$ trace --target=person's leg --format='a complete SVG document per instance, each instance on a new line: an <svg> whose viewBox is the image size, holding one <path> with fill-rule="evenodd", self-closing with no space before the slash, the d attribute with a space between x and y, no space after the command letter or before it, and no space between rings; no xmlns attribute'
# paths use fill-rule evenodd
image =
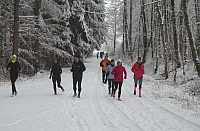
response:
<svg viewBox="0 0 200 131"><path fill-rule="evenodd" d="M106 84L108 79L108 75L105 70L105 79L104 83Z"/></svg>
<svg viewBox="0 0 200 131"><path fill-rule="evenodd" d="M79 80L78 81L78 96L80 99L80 96L82 88L81 87L82 83L82 79L81 79Z"/></svg>
<svg viewBox="0 0 200 131"><path fill-rule="evenodd" d="M102 78L103 84L105 81L105 77L106 71L102 70Z"/></svg>
<svg viewBox="0 0 200 131"><path fill-rule="evenodd" d="M12 90L12 95L14 95L15 91L15 84L14 77L11 77Z"/></svg>
<svg viewBox="0 0 200 131"><path fill-rule="evenodd" d="M142 90L142 84L143 78L140 78L139 81L139 95L141 98Z"/></svg>
<svg viewBox="0 0 200 131"><path fill-rule="evenodd" d="M76 87L77 81L74 77L73 80L73 84L74 96L76 96Z"/></svg>
<svg viewBox="0 0 200 131"><path fill-rule="evenodd" d="M136 95L136 90L137 86L138 78L134 78L134 84L135 82L134 89L134 95Z"/></svg>
<svg viewBox="0 0 200 131"><path fill-rule="evenodd" d="M64 88L62 87L60 83L61 83L61 78L60 76L57 80L58 87L61 88L62 92L64 92Z"/></svg>
<svg viewBox="0 0 200 131"><path fill-rule="evenodd" d="M15 91L14 89L15 95L17 95L17 90L15 85ZM15 83L18 77L17 75L14 80L15 82L13 83Z"/></svg>
<svg viewBox="0 0 200 131"><path fill-rule="evenodd" d="M52 78L53 85L54 95L57 95L56 86L56 81L58 81L54 78Z"/></svg>
<svg viewBox="0 0 200 131"><path fill-rule="evenodd" d="M16 88L15 83L18 77L19 76L11 76L12 90L12 95L17 95L17 91Z"/></svg>
<svg viewBox="0 0 200 131"><path fill-rule="evenodd" d="M116 90L118 89L118 85L119 83L115 81L114 84L115 86L114 93L113 97L115 97Z"/></svg>
<svg viewBox="0 0 200 131"><path fill-rule="evenodd" d="M119 87L118 96L118 100L120 100L121 92L121 90L123 82L119 82Z"/></svg>
<svg viewBox="0 0 200 131"><path fill-rule="evenodd" d="M114 80L112 78L111 83L112 90L111 97L114 93Z"/></svg>
<svg viewBox="0 0 200 131"><path fill-rule="evenodd" d="M60 85L61 81L61 77L58 77L57 80L57 84L58 88L62 88L61 83Z"/></svg>
<svg viewBox="0 0 200 131"><path fill-rule="evenodd" d="M108 79L108 93L111 94L111 84L112 80L110 79Z"/></svg>

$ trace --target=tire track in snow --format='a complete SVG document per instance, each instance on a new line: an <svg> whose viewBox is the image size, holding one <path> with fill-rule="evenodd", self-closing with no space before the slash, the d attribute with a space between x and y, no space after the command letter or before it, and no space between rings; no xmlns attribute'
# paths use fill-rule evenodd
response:
<svg viewBox="0 0 200 131"><path fill-rule="evenodd" d="M123 100L124 104L122 107L120 104L119 106L120 110L121 108L122 110L124 105L126 105L126 110L125 112L129 114L127 115L131 117L130 118L134 117L138 118L136 120L138 125L142 125L140 126L146 129L143 130L150 131L148 130L159 131L165 129L167 129L162 127L161 128L162 123L156 122L158 123L154 122L153 118L154 119L157 117L149 117L149 118L148 120L149 111L150 108L144 108L145 106L144 107L138 104L142 101L139 101L140 98L138 96L135 100L134 98L134 103L129 102L128 104L126 100ZM131 106L133 103L134 107ZM149 115L152 116L152 114ZM158 122L160 120L159 118ZM127 94L126 96L128 96ZM147 111L148 113L146 113ZM178 129L177 131L179 131Z"/></svg>
<svg viewBox="0 0 200 131"><path fill-rule="evenodd" d="M76 131L80 130L81 131L87 131L89 130L86 122L79 114L78 116L78 109L77 109L79 101L77 97L77 99L75 98L69 97L69 99L66 99L65 102L65 108L66 108L68 113L73 122L71 122L74 126L72 127L76 127Z"/></svg>
<svg viewBox="0 0 200 131"><path fill-rule="evenodd" d="M120 119L123 118L119 116L115 106L114 107L108 104L104 96L106 94L102 92L103 85L99 84L100 81L101 83L100 76L101 72L99 67L96 63L92 62L88 62L90 63L90 72L87 74L84 75L88 75L88 77L86 78L90 79L91 82L89 83L87 83L87 85L91 85L91 91L92 89L91 95L92 93L92 98L90 98L94 101L92 102L94 106L93 107L95 108L95 112L97 112L98 116L103 124L103 126L104 130L108 130L107 128L110 128L111 126L111 130L120 130L120 127L126 127L122 129L131 130L128 126L123 126L125 125L123 121L125 119ZM89 76L92 76L91 79ZM94 87L95 84L95 89ZM105 127L106 125L106 128Z"/></svg>
<svg viewBox="0 0 200 131"><path fill-rule="evenodd" d="M93 94L93 98L92 102L93 100L92 104L94 105L94 109L96 113L97 113L99 118L103 125L104 130L107 130L107 128L114 130L118 130L118 129L115 125L112 120L115 118L113 116L112 119L109 119L107 116L107 114L112 114L108 111L110 110L105 110L101 108L106 106L104 104L102 101L103 101L102 98L96 96L98 96L97 92L100 90L96 90L96 93ZM98 86L97 88L102 88ZM106 108L108 109L107 106Z"/></svg>
<svg viewBox="0 0 200 131"><path fill-rule="evenodd" d="M138 97L134 97L137 99L132 99L132 100L128 102L127 100L131 100L129 99L125 99L128 98L133 98L133 94L128 91L129 92L125 91L127 92L122 91L123 93L122 97L123 96L125 96L124 101L123 99L123 104L125 104L128 111L125 112L127 113L132 112L127 116L137 117L137 124L142 126L143 127L148 127L152 130L157 130L159 131L163 129L162 124L158 119L158 122L157 123L153 121L153 119L151 118L155 118L156 118L156 115L158 116L158 113L157 115L156 113L155 117L152 116L152 115L149 110L151 108L147 108L146 105L141 105L141 101L142 99ZM126 88L126 82L124 82L122 89L125 88ZM120 104L119 107L120 108L124 109L123 108ZM148 117L149 113L151 117L148 119ZM150 129L146 129L147 131ZM149 104L147 103L146 103L147 105ZM174 126L169 126L172 127ZM165 127L164 129L166 129ZM154 111L153 112L154 114Z"/></svg>
<svg viewBox="0 0 200 131"><path fill-rule="evenodd" d="M198 131L200 130L200 125L197 124L184 118L173 112L172 112L165 108L160 105L157 104L150 99L148 98L144 95L143 94L142 98L139 99L147 101L149 102L145 102L145 104L149 104L150 107L151 106L155 108L161 109L161 110L164 114L168 113L166 114L173 116L173 118L179 119L178 122L180 123L185 122L183 123L187 123L193 127L194 127L195 131L197 130ZM129 83L125 81L125 82L128 86L132 87L133 86ZM178 127L177 125L176 130L177 130L179 131L181 127ZM145 105L142 103L141 103L143 107L147 106ZM132 108L134 107L131 107L129 104L130 108ZM127 102L126 104L128 105ZM152 103L150 104L148 103ZM172 126L171 127L172 129Z"/></svg>
<svg viewBox="0 0 200 131"><path fill-rule="evenodd" d="M116 100L117 99L112 100L113 98L109 96L111 98L108 98L110 102L113 106L113 108L116 108L116 111L114 113L118 115L120 115L121 120L125 120L126 123L123 124L122 126L123 126L130 130L131 131L134 129L137 129L137 131L143 131L143 130L136 122L136 118L134 117L130 118L125 112L124 113L122 109L118 107L118 105L113 101L115 100L117 102L121 103L120 101ZM106 93L105 92L104 90L104 93L103 93L101 88L102 95ZM103 84L102 87L104 88L105 91L105 86ZM127 124L126 127L124 124ZM121 123L123 123L122 121Z"/></svg>
<svg viewBox="0 0 200 131"><path fill-rule="evenodd" d="M91 122L95 124L95 126L99 127L99 125L101 125L100 127L101 129L96 128L95 130L99 130L100 131L103 129L103 130L107 130L107 128L110 124L111 126L112 127L108 129L116 129L114 123L108 119L107 120L104 113L102 110L101 111L99 106L101 105L99 101L100 100L95 93L98 93L98 88L94 88L94 83L92 84L85 82L83 83L89 86L85 89L85 87L83 87L83 91L84 90L87 90L88 95L85 98L83 94L80 99L76 98L66 98L64 102L65 106L66 110L67 108L67 115L68 113L72 121L73 127L77 127L74 130L86 131L91 130L91 131L95 129L91 129L92 127ZM86 114L83 114L83 116L78 115L82 113L86 113L87 116L87 113L88 112L81 112L76 108L79 108L80 105L84 105L85 106L89 105L90 107L89 114L90 112L93 116L93 120L92 121L88 120L90 121L85 120L89 117L84 115ZM84 75L86 76L84 77L89 77L91 74L91 72L89 73L86 72ZM90 126L87 125L87 122L90 122L88 123ZM81 93L85 93L84 91ZM81 102L83 103L80 103Z"/></svg>
<svg viewBox="0 0 200 131"><path fill-rule="evenodd" d="M81 99L79 99L76 97L72 97L72 93L73 93L72 89L73 84L71 87L71 88L65 88L65 92L67 92L66 96L63 101L62 100L64 106L65 112L64 114L63 112L63 117L67 119L68 121L66 123L68 126L67 125L66 130L69 130L69 128L70 127L71 129L70 130L80 131L87 131L89 130L88 127L87 123L83 117L79 115L80 111L79 113L78 107L80 107L80 103ZM64 77L71 78L71 73L68 68L67 72L67 76ZM70 80L71 81L66 81L66 84L70 84L68 83L72 81Z"/></svg>
<svg viewBox="0 0 200 131"><path fill-rule="evenodd" d="M119 130L115 125L112 120L115 118L113 116L113 119L108 119L107 116L108 111L102 110L102 107L104 107L104 103L102 103L103 98L102 97L100 93L99 95L99 89L101 88L98 84L98 82L96 82L96 77L92 77L89 82L89 83L85 84L87 85L91 85L89 86L90 90L90 94L91 98L90 98L92 106L91 106L95 114L95 118L100 122L101 122L101 128L103 128L103 130ZM90 74L91 77L92 76L96 76L96 69L92 71L89 72L91 73L88 73L88 78ZM94 86L95 84L95 88Z"/></svg>

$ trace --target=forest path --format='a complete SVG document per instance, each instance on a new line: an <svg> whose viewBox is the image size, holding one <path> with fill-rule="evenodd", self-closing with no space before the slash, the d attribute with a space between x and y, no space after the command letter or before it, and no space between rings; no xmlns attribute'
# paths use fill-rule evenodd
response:
<svg viewBox="0 0 200 131"><path fill-rule="evenodd" d="M122 89L122 101L119 101L115 98L111 98L108 94L107 85L101 82L101 69L99 66L100 58L99 60L92 58L84 61L87 69L84 73L83 83L82 85L83 89L80 99L72 97L73 93L72 88L72 76L69 68L63 69L62 80L62 84L66 90L63 94L60 89L57 89L59 95L55 96L53 95L52 82L48 78L49 74L45 73L36 75L36 77L23 82L17 82L17 87L19 95L15 97L10 97L10 85L9 83L0 88L0 117L1 115L0 124L0 130L13 131L21 131L25 130L34 131L36 130L41 131L67 131L65 130L74 131L105 131L109 130L116 131L175 131L200 131L200 126L184 119L183 117L177 115L176 112L171 112L153 102L153 101L146 97L145 89L142 98L133 95L132 78L130 72L127 80L125 80ZM143 88L151 88L144 83ZM131 69L127 69L128 72Z"/></svg>

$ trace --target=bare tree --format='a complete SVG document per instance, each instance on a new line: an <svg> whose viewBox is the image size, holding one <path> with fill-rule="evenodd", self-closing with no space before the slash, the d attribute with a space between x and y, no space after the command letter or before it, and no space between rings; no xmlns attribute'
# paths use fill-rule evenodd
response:
<svg viewBox="0 0 200 131"><path fill-rule="evenodd" d="M132 39L132 14L133 4L133 0L130 0L130 11L129 18L130 16L129 25L129 35L128 33L129 40L130 50L129 48L130 52L131 60L133 60L133 49L132 44L133 46Z"/></svg>
<svg viewBox="0 0 200 131"><path fill-rule="evenodd" d="M175 9L175 5L174 0L171 0L171 11L172 15L171 13L172 17L172 21L173 33L174 47L175 51L175 55L176 61L175 59L176 63L176 67L179 68L181 67L181 65L179 57L178 42L177 36L176 25Z"/></svg>
<svg viewBox="0 0 200 131"><path fill-rule="evenodd" d="M200 58L200 1L199 0L195 0L195 7L196 21L196 25L197 27L196 28L197 30L195 38L196 38L195 41L197 48L198 57Z"/></svg>
<svg viewBox="0 0 200 131"><path fill-rule="evenodd" d="M145 63L146 62L146 58L148 49L146 48L148 48L147 39L147 31L146 16L144 6L145 3L144 0L141 0L141 10L142 20L143 34L143 42L144 48L143 59L143 63Z"/></svg>
<svg viewBox="0 0 200 131"><path fill-rule="evenodd" d="M192 55L192 58L194 63L199 77L200 77L200 65L197 53L196 47L194 42L193 39L192 33L190 29L189 19L187 11L187 0L182 0L181 3L181 11L183 12L184 18L184 22L188 36L190 46Z"/></svg>
<svg viewBox="0 0 200 131"><path fill-rule="evenodd" d="M126 49L125 47L126 51L124 52L128 53L129 49L128 36L128 24L127 21L128 19L127 15L128 17L127 8L127 0L124 0L124 18L123 16L124 24L124 39L125 45Z"/></svg>
<svg viewBox="0 0 200 131"><path fill-rule="evenodd" d="M114 17L114 31L113 29L114 35L114 51L115 53L116 46L116 42L117 28L117 5L115 5L115 9L114 12L115 10ZM116 2L117 4L117 1Z"/></svg>
<svg viewBox="0 0 200 131"><path fill-rule="evenodd" d="M18 50L19 40L19 6L20 0L15 0L14 11L14 26L13 41L13 54L18 54Z"/></svg>
<svg viewBox="0 0 200 131"><path fill-rule="evenodd" d="M165 67L165 79L167 79L169 77L168 64L167 49L165 44L165 40L164 27L163 28L164 24L164 19L161 18L163 18L160 11L158 4L156 4L156 10L158 14L158 18L160 23L158 24L160 25L161 39L164 51L164 55L163 53L164 57L164 59L165 63L164 61ZM166 3L166 0L164 0L164 3ZM162 5L165 6L165 5L166 4Z"/></svg>
<svg viewBox="0 0 200 131"><path fill-rule="evenodd" d="M36 72L38 72L40 68L40 45L38 35L39 37L39 33L36 32L36 36L37 36L35 40L33 48L34 48L35 55L36 57L34 58L36 58L35 62L33 66L35 67ZM36 17L36 23L35 27L38 31L40 29L39 22L40 12L41 4L42 0L35 0L34 14Z"/></svg>
<svg viewBox="0 0 200 131"><path fill-rule="evenodd" d="M151 8L151 26L150 24L151 27L150 38L148 46L148 48L151 47L151 57L154 58L154 49L153 40L153 36L154 22L154 6L152 3ZM153 0L152 1L153 3Z"/></svg>

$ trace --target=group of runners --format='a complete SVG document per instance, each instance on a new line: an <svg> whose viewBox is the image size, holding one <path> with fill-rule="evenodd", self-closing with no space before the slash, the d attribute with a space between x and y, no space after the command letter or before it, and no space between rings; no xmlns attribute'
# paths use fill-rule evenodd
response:
<svg viewBox="0 0 200 131"><path fill-rule="evenodd" d="M127 72L125 68L122 64L122 62L121 60L117 60L117 64L115 66L115 61L114 59L110 60L112 61L108 60L108 56L104 56L106 57L100 62L100 66L102 67L102 82L105 84L107 84L108 81L108 93L112 96L110 97L115 97L115 94L118 89L118 100L121 101L120 96L121 98L121 91L124 79L128 78L127 77ZM138 85L139 83L139 97L141 97L142 93L142 86L143 76L145 73L144 69L144 65L142 62L142 61L141 57L138 57L137 62L133 65L131 70L134 74L134 89L133 94L136 95L137 84Z"/></svg>
<svg viewBox="0 0 200 131"><path fill-rule="evenodd" d="M110 60L108 60L108 55L105 55L105 57L100 63L100 65L102 69L102 82L105 84L109 83L108 84L108 93L112 96L110 97L115 97L115 94L118 89L118 100L121 101L120 96L121 98L121 91L124 79L128 78L127 77L127 72L125 68L122 64L122 60L117 60L117 62L115 66L115 61L113 58L110 62ZM84 63L80 60L80 56L78 55L74 55L74 61L71 67L70 71L72 72L73 80L73 90L74 92L73 97L77 97L80 98L82 87L81 88L82 84L83 73L86 69ZM19 62L17 60L17 56L13 54L12 59L9 63L8 62L7 69L10 73L10 77L12 85L12 93L11 97L16 96L17 96L17 92L16 88L15 83L19 75L19 73L21 69ZM142 89L142 85L144 70L144 65L142 62L141 57L138 57L138 58L137 62L133 65L131 70L134 74L134 83L135 81L133 94L136 95L136 91L138 83L139 83L139 97L141 97ZM54 62L51 69L49 79L52 79L54 95L57 95L57 87L61 89L63 93L65 91L63 87L61 85L61 79L62 69L60 64L59 64L57 59L54 59ZM78 93L77 90L77 83L78 85Z"/></svg>

